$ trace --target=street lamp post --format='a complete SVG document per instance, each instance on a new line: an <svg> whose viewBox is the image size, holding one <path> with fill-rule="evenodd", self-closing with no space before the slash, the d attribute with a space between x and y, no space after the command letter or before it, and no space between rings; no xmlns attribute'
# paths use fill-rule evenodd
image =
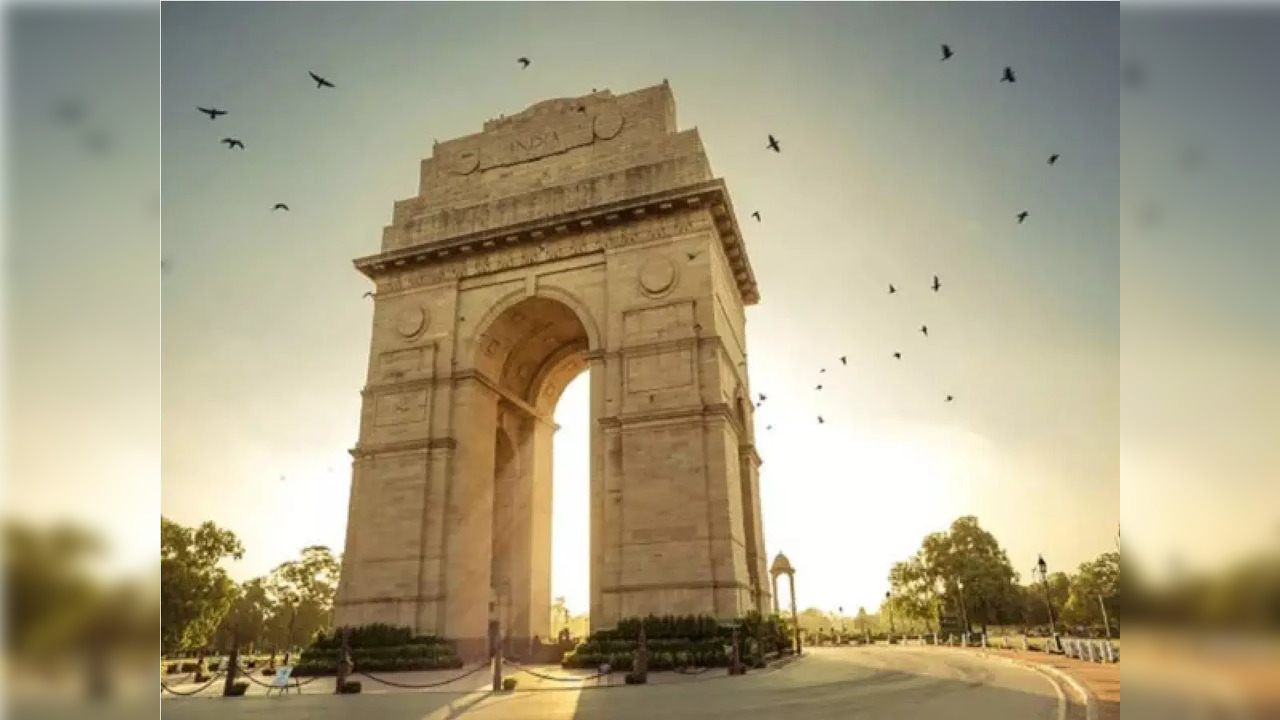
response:
<svg viewBox="0 0 1280 720"><path fill-rule="evenodd" d="M1051 600L1050 589L1047 579L1047 564L1041 553L1036 564L1044 590L1051 636L1054 648L1058 649L1059 645L1054 616L1054 611Z"/></svg>
<svg viewBox="0 0 1280 720"><path fill-rule="evenodd" d="M966 638L970 629L967 613L967 609L964 597L964 581L958 581L957 585L959 592L959 598L962 615L962 620L965 629L964 631Z"/></svg>
<svg viewBox="0 0 1280 720"><path fill-rule="evenodd" d="M891 601L891 591L886 591L885 595L886 609L888 613L889 623L889 635L888 639L890 644L892 644L892 640L895 632L894 626L893 611Z"/></svg>

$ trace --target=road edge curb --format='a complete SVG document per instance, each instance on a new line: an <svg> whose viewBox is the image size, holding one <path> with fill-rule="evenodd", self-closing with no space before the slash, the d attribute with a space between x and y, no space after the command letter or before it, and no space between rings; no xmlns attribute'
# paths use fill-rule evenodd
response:
<svg viewBox="0 0 1280 720"><path fill-rule="evenodd" d="M1098 702L1096 694L1076 677L1053 666L1022 659L993 654L980 650L971 652L958 648L934 648L961 654L968 654L988 660L996 660L1029 669L1067 684L1079 698L1085 708L1086 720L1098 720Z"/></svg>

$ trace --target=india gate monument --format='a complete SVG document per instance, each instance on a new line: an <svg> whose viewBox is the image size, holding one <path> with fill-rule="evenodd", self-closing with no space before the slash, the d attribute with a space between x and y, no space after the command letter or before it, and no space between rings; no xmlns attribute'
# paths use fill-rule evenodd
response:
<svg viewBox="0 0 1280 720"><path fill-rule="evenodd" d="M487 121L481 132L434 145L431 157L421 161L418 195L396 203L379 252L354 262L375 284L373 331L353 472L343 566L336 604L336 625L394 624L453 640L464 657L485 656L491 605L506 635L518 642L550 632L553 411L566 384L586 369L590 379L590 620L593 631L613 627L622 618L659 614L706 614L725 620L772 608L762 531L758 471L746 360L744 307L758 302L758 289L725 182L714 176L697 130L678 130L673 93L665 83L619 96L607 91L541 102L513 116Z"/></svg>

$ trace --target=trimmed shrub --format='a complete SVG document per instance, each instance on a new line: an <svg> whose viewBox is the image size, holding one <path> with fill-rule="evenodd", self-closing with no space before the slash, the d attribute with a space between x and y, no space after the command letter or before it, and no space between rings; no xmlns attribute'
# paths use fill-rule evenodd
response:
<svg viewBox="0 0 1280 720"><path fill-rule="evenodd" d="M166 665L166 673L171 675L180 673L180 667L179 663L170 663Z"/></svg>
<svg viewBox="0 0 1280 720"><path fill-rule="evenodd" d="M647 684L647 675L631 672L630 672L625 675L625 681L626 685Z"/></svg>
<svg viewBox="0 0 1280 720"><path fill-rule="evenodd" d="M508 677L503 679L502 683L502 687L504 691L510 692L515 690L517 685L517 678Z"/></svg>
<svg viewBox="0 0 1280 720"><path fill-rule="evenodd" d="M340 689L340 694L359 694L362 689L362 685L360 681L352 680L347 680Z"/></svg>
<svg viewBox="0 0 1280 720"><path fill-rule="evenodd" d="M195 672L201 669L200 664L193 662L182 662L179 667L179 673L185 674Z"/></svg>
<svg viewBox="0 0 1280 720"><path fill-rule="evenodd" d="M229 696L237 697L244 696L250 684L246 681L235 681L230 689Z"/></svg>

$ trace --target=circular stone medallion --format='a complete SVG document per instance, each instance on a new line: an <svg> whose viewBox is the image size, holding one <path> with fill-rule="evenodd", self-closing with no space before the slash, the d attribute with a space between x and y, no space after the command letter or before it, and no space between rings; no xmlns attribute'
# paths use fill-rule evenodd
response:
<svg viewBox="0 0 1280 720"><path fill-rule="evenodd" d="M404 309L398 316L396 322L396 328L400 335L406 338L412 338L422 333L428 324L428 319L426 311L422 307L415 306Z"/></svg>
<svg viewBox="0 0 1280 720"><path fill-rule="evenodd" d="M656 258L650 260L643 265L639 273L638 279L641 290L647 295L654 297L659 297L671 291L675 284L676 276L676 267L669 258Z"/></svg>
<svg viewBox="0 0 1280 720"><path fill-rule="evenodd" d="M600 109L593 119L593 131L596 138L603 140L608 140L617 136L624 125L624 118L615 106L607 105Z"/></svg>
<svg viewBox="0 0 1280 720"><path fill-rule="evenodd" d="M450 171L458 175L468 175L477 169L480 161L478 150L471 149L462 151L453 157L449 163Z"/></svg>

